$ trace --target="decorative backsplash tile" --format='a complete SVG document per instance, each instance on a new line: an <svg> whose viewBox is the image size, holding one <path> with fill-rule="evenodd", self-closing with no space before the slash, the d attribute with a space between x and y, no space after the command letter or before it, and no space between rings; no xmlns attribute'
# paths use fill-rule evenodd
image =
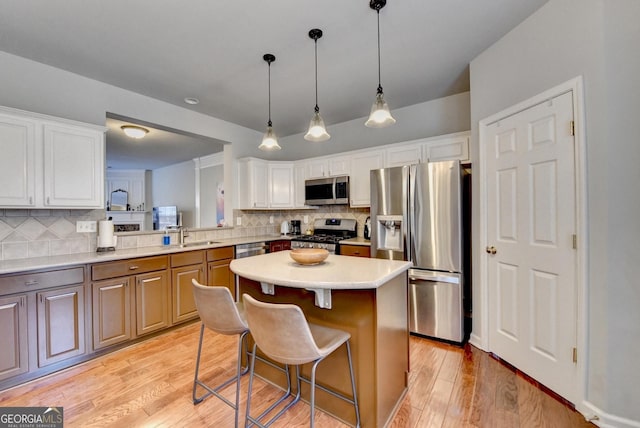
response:
<svg viewBox="0 0 640 428"><path fill-rule="evenodd" d="M96 233L76 233L76 222L83 220L99 220L104 218L104 210L22 210L0 209L0 260L7 260L92 252L96 250ZM271 235L279 235L282 221L301 220L302 233L313 226L314 219L331 218L347 218L357 220L358 237L363 235L364 223L369 213L369 208L350 208L346 206L328 206L317 209L309 210L259 211L234 210L234 220L240 216L242 226L220 229L201 229L188 231L187 242ZM162 233L154 232L119 235L117 248L122 249L162 245ZM171 232L171 243L178 241L178 232ZM304 224L304 216L308 216L308 223Z"/></svg>

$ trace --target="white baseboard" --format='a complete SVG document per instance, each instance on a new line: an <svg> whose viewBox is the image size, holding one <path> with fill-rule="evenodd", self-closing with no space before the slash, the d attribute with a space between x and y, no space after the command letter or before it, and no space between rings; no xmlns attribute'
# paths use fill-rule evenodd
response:
<svg viewBox="0 0 640 428"><path fill-rule="evenodd" d="M469 343L472 345L481 350L486 351L483 346L481 338L472 333L470 334Z"/></svg>
<svg viewBox="0 0 640 428"><path fill-rule="evenodd" d="M621 417L607 413L591 403L583 400L582 405L576 406L576 410L580 412L587 419L599 427L606 428L640 428L640 421L637 421Z"/></svg>

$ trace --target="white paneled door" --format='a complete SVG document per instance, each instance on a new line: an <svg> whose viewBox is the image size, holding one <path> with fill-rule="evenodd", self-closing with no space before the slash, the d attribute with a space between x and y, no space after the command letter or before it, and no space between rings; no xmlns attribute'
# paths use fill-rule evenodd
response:
<svg viewBox="0 0 640 428"><path fill-rule="evenodd" d="M572 92L567 93L490 124L486 129L487 251L489 323L489 347L492 352L565 398L573 399L577 372L573 357L577 339L576 294L576 251L574 247L576 228L576 203Z"/></svg>

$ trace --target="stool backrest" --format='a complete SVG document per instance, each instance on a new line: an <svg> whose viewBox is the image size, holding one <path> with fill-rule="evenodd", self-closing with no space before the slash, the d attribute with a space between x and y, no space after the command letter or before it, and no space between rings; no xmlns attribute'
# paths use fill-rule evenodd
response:
<svg viewBox="0 0 640 428"><path fill-rule="evenodd" d="M196 306L202 322L208 328L218 333L229 335L234 334L240 334L248 329L248 327L243 315L242 307L238 308L237 304L234 301L228 288L223 286L205 286L200 284L194 279L192 279L193 291Z"/></svg>
<svg viewBox="0 0 640 428"><path fill-rule="evenodd" d="M304 364L316 360L322 356L311 333L309 326L300 307L292 304L274 304L259 301L244 293L243 299L246 318L251 334L259 348L269 357L281 363L288 364Z"/></svg>

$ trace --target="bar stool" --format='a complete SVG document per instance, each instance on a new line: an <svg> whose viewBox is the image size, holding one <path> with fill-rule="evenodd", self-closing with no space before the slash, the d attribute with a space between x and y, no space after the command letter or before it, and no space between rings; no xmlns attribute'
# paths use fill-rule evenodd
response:
<svg viewBox="0 0 640 428"><path fill-rule="evenodd" d="M252 353L246 411L246 425L250 422L261 427L269 425L300 400L300 380L310 383L310 427L314 428L315 392L316 387L353 405L356 416L356 427L360 427L360 416L357 400L355 380L349 343L350 333L341 330L313 324L307 322L301 308L293 304L274 304L259 301L244 293L243 298L246 319L255 342ZM267 356L284 365L288 372L288 365L296 365L297 396L267 422L263 424L260 420L266 413L266 411L256 418L250 416L250 405L257 347ZM347 397L340 393L316 384L316 368L323 359L339 348L342 344L346 345L353 397ZM301 377L299 365L312 363L311 380Z"/></svg>
<svg viewBox="0 0 640 428"><path fill-rule="evenodd" d="M198 404L213 394L235 410L235 426L238 427L238 408L241 376L247 373L249 367L242 368L242 358L243 348L246 349L246 339L249 329L244 318L244 311L241 303L235 303L228 288L223 286L205 286L192 279L193 293L197 309L202 322L199 341L194 380L192 395L193 403ZM205 327L224 335L239 335L236 374L215 388L212 388L200 381L198 377ZM235 381L236 389L235 403L233 403L218 392ZM208 392L197 398L196 391L198 385ZM247 351L247 363L248 361L248 349Z"/></svg>

